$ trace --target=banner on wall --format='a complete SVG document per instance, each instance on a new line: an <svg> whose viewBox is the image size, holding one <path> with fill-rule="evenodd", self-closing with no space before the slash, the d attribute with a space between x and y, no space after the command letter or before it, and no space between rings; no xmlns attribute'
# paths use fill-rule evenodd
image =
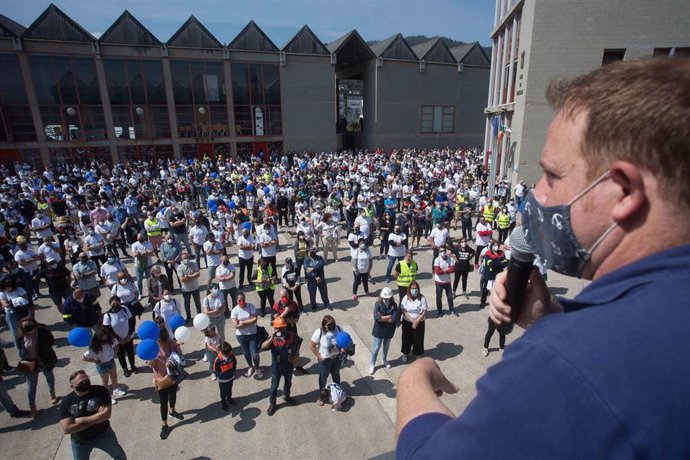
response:
<svg viewBox="0 0 690 460"><path fill-rule="evenodd" d="M255 107L254 110L255 133L255 136L264 136L264 115L263 111L261 107Z"/></svg>

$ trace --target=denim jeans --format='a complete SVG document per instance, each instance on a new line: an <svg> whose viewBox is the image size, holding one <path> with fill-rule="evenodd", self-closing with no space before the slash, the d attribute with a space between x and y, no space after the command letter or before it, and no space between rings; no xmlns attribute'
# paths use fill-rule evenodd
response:
<svg viewBox="0 0 690 460"><path fill-rule="evenodd" d="M392 271L396 263L397 262L402 260L405 258L402 256L398 257L392 256L388 256L388 261L385 278L386 282L390 282L391 276Z"/></svg>
<svg viewBox="0 0 690 460"><path fill-rule="evenodd" d="M188 234L186 231L181 233L177 233L173 232L174 237L175 241L185 245L186 251L187 253L191 255L192 253L191 247L189 241Z"/></svg>
<svg viewBox="0 0 690 460"><path fill-rule="evenodd" d="M322 302L326 308L330 307L330 300L329 302L327 287L325 279L323 279L318 285L313 278L307 278L307 284L312 310L316 310L316 293L318 289L321 297Z"/></svg>
<svg viewBox="0 0 690 460"><path fill-rule="evenodd" d="M202 245L196 245L195 243L194 250L195 259L197 266L197 267L201 268L200 262L201 260L201 254L204 254L204 260L206 264L206 267L208 267L208 261L206 260L205 253L203 249Z"/></svg>
<svg viewBox="0 0 690 460"><path fill-rule="evenodd" d="M215 359L218 355L217 353L205 347L204 352L208 362L209 371L213 374L213 364L215 360Z"/></svg>
<svg viewBox="0 0 690 460"><path fill-rule="evenodd" d="M12 339L13 343L16 347L19 330L19 326L18 323L20 316L16 314L9 310L7 310L5 317L7 325L9 329Z"/></svg>
<svg viewBox="0 0 690 460"><path fill-rule="evenodd" d="M442 296L445 290L445 292L450 312L454 311L453 298L453 294L450 283L445 284L435 284L436 294L436 304L437 310L440 314L442 311Z"/></svg>
<svg viewBox="0 0 690 460"><path fill-rule="evenodd" d="M319 389L320 391L324 389L326 385L329 374L331 376L334 383L340 384L340 369L342 361L337 356L332 358L328 358L320 360L319 381Z"/></svg>
<svg viewBox="0 0 690 460"><path fill-rule="evenodd" d="M6 410L10 415L14 414L18 409L11 398L6 389L3 381L0 381L0 406Z"/></svg>
<svg viewBox="0 0 690 460"><path fill-rule="evenodd" d="M236 287L228 289L222 289L221 292L222 295L226 304L226 314L228 315L232 308L237 305L237 296L238 292ZM230 295L230 301L232 302L228 303L228 295Z"/></svg>
<svg viewBox="0 0 690 460"><path fill-rule="evenodd" d="M206 282L210 285L213 281L215 279L216 273L218 266L209 265L207 266L208 270L208 282Z"/></svg>
<svg viewBox="0 0 690 460"><path fill-rule="evenodd" d="M35 406L36 396L38 381L39 370L43 373L45 377L48 384L49 390L51 394L55 393L55 380L54 375L52 370L47 370L41 366L37 365L33 372L28 372L25 376L28 388L28 397L30 406L33 407Z"/></svg>
<svg viewBox="0 0 690 460"><path fill-rule="evenodd" d="M274 365L272 371L271 385L269 395L269 404L275 405L276 403L278 388L280 384L281 377L284 378L283 396L290 396L293 372L293 366L290 364L281 369L279 365Z"/></svg>
<svg viewBox="0 0 690 460"><path fill-rule="evenodd" d="M150 277L151 266L147 266L149 267L143 268L135 267L136 284L140 294L143 298L143 280Z"/></svg>
<svg viewBox="0 0 690 460"><path fill-rule="evenodd" d="M197 313L201 313L201 305L199 289L195 289L197 290L187 292L183 291L182 292L184 302L184 306L187 318L191 318L191 298L193 297L196 308Z"/></svg>
<svg viewBox="0 0 690 460"><path fill-rule="evenodd" d="M372 350L371 355L371 360L370 362L371 366L375 366L376 359L381 345L383 345L382 357L382 361L384 365L388 363L387 359L389 348L391 342L391 338L384 338L374 337L374 341Z"/></svg>
<svg viewBox="0 0 690 460"><path fill-rule="evenodd" d="M110 426L104 432L93 439L79 442L72 439L71 443L72 449L72 453L74 460L88 460L93 449L97 448L103 451L114 459L121 460L126 460L127 457L123 449L120 445L114 432Z"/></svg>
<svg viewBox="0 0 690 460"><path fill-rule="evenodd" d="M248 366L252 367L259 367L260 363L259 349L259 345L257 338L257 334L253 334L249 335L236 335L239 343L243 351L244 356L247 362Z"/></svg>

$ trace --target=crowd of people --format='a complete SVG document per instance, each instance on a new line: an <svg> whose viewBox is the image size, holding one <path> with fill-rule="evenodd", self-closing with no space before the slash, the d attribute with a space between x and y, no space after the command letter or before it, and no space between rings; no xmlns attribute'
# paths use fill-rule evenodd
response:
<svg viewBox="0 0 690 460"><path fill-rule="evenodd" d="M278 389L282 379L284 403L291 404L292 373L307 374L300 351L309 350L318 362L319 404L340 408L344 399L339 372L349 353L335 341L341 330L330 310L304 342L297 326L302 315L332 309L334 303L348 299L330 298L327 271L337 261L351 262L353 301L372 294L372 268L377 262L385 273L385 285L375 301L369 374L375 374L379 352L385 369L391 366L388 356L392 337L401 326L401 362L424 355L425 324L430 306L416 277L426 271L434 278L436 315L459 314L454 302L459 295L469 299L468 278L473 272L480 280L479 307L484 308L494 277L506 268L510 252L506 239L522 207L528 189L522 181L513 188L503 179L489 192L483 154L478 148L273 155L268 163L256 158L234 159L225 157L118 164L113 167L93 161L78 165L60 165L40 171L18 162L11 171L0 167L4 177L0 207L0 255L3 268L0 302L11 341L18 350L28 389L29 413L18 409L0 383L0 404L14 416L39 416L36 392L39 371L47 380L52 404L60 403L52 370L57 361L51 329L35 321L36 303L49 298L68 326L93 329L92 339L82 359L95 365L103 389L97 391L104 409L92 423L107 423L111 407L125 392L119 385L116 359L125 378L139 372L135 358L136 324L149 317L159 326L159 355L149 362L160 403L162 440L169 436L168 417L183 419L174 407L180 380L171 368L184 367L184 352L174 333L173 318L180 314L188 326L200 312L207 316L210 324L204 328L204 361L208 361L209 378L218 383L222 410L233 404L233 380L240 377L235 349L246 359L245 378L264 379L261 350L270 352L271 379L268 415L276 413ZM96 393L85 373L74 373L69 381L74 392L62 401L65 433L72 433L75 453L97 436L105 436L107 427L74 432L75 421L87 416L64 405ZM417 251L431 251L433 265L421 268L414 258ZM273 330L265 334L257 319L269 314ZM482 353L487 356L494 326L489 322ZM279 260L278 254L286 251L289 257ZM501 351L506 337L500 336Z"/></svg>

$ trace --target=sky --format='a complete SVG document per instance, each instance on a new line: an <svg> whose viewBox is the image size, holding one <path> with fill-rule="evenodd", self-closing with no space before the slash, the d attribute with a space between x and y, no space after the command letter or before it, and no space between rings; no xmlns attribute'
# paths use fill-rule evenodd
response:
<svg viewBox="0 0 690 460"><path fill-rule="evenodd" d="M490 0L251 0L52 0L55 5L95 36L99 36L127 9L162 42L166 42L191 14L201 21L220 42L229 43L252 19L280 49L306 23L323 43L330 43L355 28L366 41L385 39L399 32L406 36L413 35L444 36L466 42L478 41L485 46L490 45L489 35L493 20L495 2ZM51 1L37 0L0 0L0 13L27 27L47 8Z"/></svg>

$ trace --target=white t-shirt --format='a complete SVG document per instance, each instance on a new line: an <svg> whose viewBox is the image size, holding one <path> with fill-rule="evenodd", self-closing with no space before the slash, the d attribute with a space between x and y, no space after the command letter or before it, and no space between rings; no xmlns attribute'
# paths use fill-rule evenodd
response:
<svg viewBox="0 0 690 460"><path fill-rule="evenodd" d="M214 241L213 243L210 241L206 241L203 245L204 252L206 253L206 258L208 266L219 266L220 264L222 253L211 254L210 252L212 248L215 251L222 251L222 244L218 241Z"/></svg>
<svg viewBox="0 0 690 460"><path fill-rule="evenodd" d="M490 242L492 234L485 236L480 236L478 232L483 231L492 230L492 226L488 223L482 224L481 221L476 224L476 238L475 242L477 246L487 246Z"/></svg>
<svg viewBox="0 0 690 460"><path fill-rule="evenodd" d="M132 254L138 252L142 255L146 253L148 254L147 259L147 263L149 267L153 265L153 257L149 251L153 251L153 247L151 241L146 241L142 242L136 241L131 246Z"/></svg>
<svg viewBox="0 0 690 460"><path fill-rule="evenodd" d="M366 240L367 236L368 238L370 227L370 220L368 217L362 216L361 214L355 219L354 223L359 225L360 231L360 232Z"/></svg>
<svg viewBox="0 0 690 460"><path fill-rule="evenodd" d="M261 252L262 257L275 257L277 253L277 245L274 245L266 247L261 246ZM270 234L271 233L267 234L262 231L259 236L259 240L260 246L266 243L270 243L273 239Z"/></svg>
<svg viewBox="0 0 690 460"><path fill-rule="evenodd" d="M167 330L172 333L169 323L171 318L176 315L182 315L182 312L180 304L177 300L171 297L169 302L162 300L156 303L153 310L155 317L161 317L164 319Z"/></svg>
<svg viewBox="0 0 690 460"><path fill-rule="evenodd" d="M216 271L216 278L228 276L231 272L232 273L236 272L236 268L232 263L228 262L227 266L219 265ZM236 279L234 278L230 280L219 281L219 288L222 290L231 289L236 287Z"/></svg>
<svg viewBox="0 0 690 460"><path fill-rule="evenodd" d="M238 238L237 242L238 248L238 257L244 259L251 259L254 255L254 249L243 249L239 246L248 246L250 245L254 247L256 243L252 235L246 237L242 235Z"/></svg>
<svg viewBox="0 0 690 460"><path fill-rule="evenodd" d="M248 302L245 304L245 308L241 308L239 305L234 307L231 312L231 318L237 319L239 321L249 320L251 316L256 316L257 311L255 306ZM249 335L256 334L257 330L257 326L255 322L254 324L243 328L236 329L235 334L238 335Z"/></svg>
<svg viewBox="0 0 690 460"><path fill-rule="evenodd" d="M38 217L34 218L31 222L31 227L41 227L48 224L48 227L44 229L40 230L36 230L35 233L37 237L42 238L48 236L52 236L53 233L50 227L51 220L46 215L39 219Z"/></svg>
<svg viewBox="0 0 690 460"><path fill-rule="evenodd" d="M389 243L394 241L398 244L395 246L389 244L388 251L388 255L392 257L405 257L406 247L402 244L407 237L407 236L403 231L398 235L394 233L390 233L388 240L389 240Z"/></svg>
<svg viewBox="0 0 690 460"><path fill-rule="evenodd" d="M56 248L60 249L58 243L43 243L39 248L39 255L40 253L45 261L49 258L54 259L58 263L62 261L62 257L60 253Z"/></svg>
<svg viewBox="0 0 690 460"><path fill-rule="evenodd" d="M351 232L348 236L348 244L352 242L356 243L354 248L350 245L351 256L352 258L356 257L356 252L358 249L357 244L360 238L366 238L361 233L361 231L358 235Z"/></svg>
<svg viewBox="0 0 690 460"><path fill-rule="evenodd" d="M87 235L84 239L84 243L90 246L90 248L87 252L89 256L99 256L105 254L105 240L99 233L94 233L94 235Z"/></svg>
<svg viewBox="0 0 690 460"><path fill-rule="evenodd" d="M359 273L367 273L369 272L371 257L371 253L368 249L362 250L358 248L358 249L354 251L354 256L352 257L357 259L357 269Z"/></svg>
<svg viewBox="0 0 690 460"><path fill-rule="evenodd" d="M224 301L223 296L219 293L216 297L208 296L205 297L202 302L202 311L206 310L212 312L222 310L224 306Z"/></svg>
<svg viewBox="0 0 690 460"><path fill-rule="evenodd" d="M209 233L205 226L196 226L192 227L189 231L189 237L192 242L197 245L202 245L206 240L208 233Z"/></svg>
<svg viewBox="0 0 690 460"><path fill-rule="evenodd" d="M114 347L119 342L114 338L112 342L103 344L100 353L95 353L90 348L82 355L86 358L91 359L96 359L102 363L106 363L114 359L115 355Z"/></svg>
<svg viewBox="0 0 690 460"><path fill-rule="evenodd" d="M441 256L438 256L434 261L433 266L435 270L437 267L443 270L447 270L450 266L454 265L453 260L449 255L446 260L443 260ZM451 276L448 272L440 275L434 272L434 283L440 283L447 284L451 282Z"/></svg>
<svg viewBox="0 0 690 460"><path fill-rule="evenodd" d="M447 228L441 229L434 227L430 233L430 236L433 240L436 247L440 246L445 245L449 237L449 232Z"/></svg>
<svg viewBox="0 0 690 460"><path fill-rule="evenodd" d="M138 290L135 284L129 281L125 285L119 283L119 282L112 286L111 291L111 295L119 297L122 303L129 303L134 301L138 295Z"/></svg>
<svg viewBox="0 0 690 460"><path fill-rule="evenodd" d="M124 339L128 335L129 327L129 319L133 316L127 307L122 306L120 310L117 313L113 312L108 312L103 315L103 326L111 326L116 335L120 339Z"/></svg>
<svg viewBox="0 0 690 460"><path fill-rule="evenodd" d="M15 261L19 262L22 261L26 261L33 258L37 255L31 247L26 247L28 249L24 250L19 249L14 256ZM38 263L35 261L21 267L25 273L34 273L38 268Z"/></svg>
<svg viewBox="0 0 690 460"><path fill-rule="evenodd" d="M411 299L406 295L403 299L401 303L401 307L414 321L423 313L427 310L427 303L425 297L421 296L416 299Z"/></svg>
<svg viewBox="0 0 690 460"><path fill-rule="evenodd" d="M14 304L17 303L28 307L28 301L26 295L27 295L26 291L22 288L17 286L15 289L10 292L6 290L0 292L0 300L4 300L9 304L7 309L14 309ZM14 302L15 299L21 299L20 301Z"/></svg>
<svg viewBox="0 0 690 460"><path fill-rule="evenodd" d="M320 356L325 359L339 356L340 350L336 343L336 334L342 330L336 325L334 331L323 332L321 328L316 329L311 337L311 341L317 344Z"/></svg>
<svg viewBox="0 0 690 460"><path fill-rule="evenodd" d="M117 274L124 271L124 266L121 261L117 260L116 259L115 264L112 265L108 263L102 264L100 270L100 276L106 280L106 286L111 287L117 283Z"/></svg>

